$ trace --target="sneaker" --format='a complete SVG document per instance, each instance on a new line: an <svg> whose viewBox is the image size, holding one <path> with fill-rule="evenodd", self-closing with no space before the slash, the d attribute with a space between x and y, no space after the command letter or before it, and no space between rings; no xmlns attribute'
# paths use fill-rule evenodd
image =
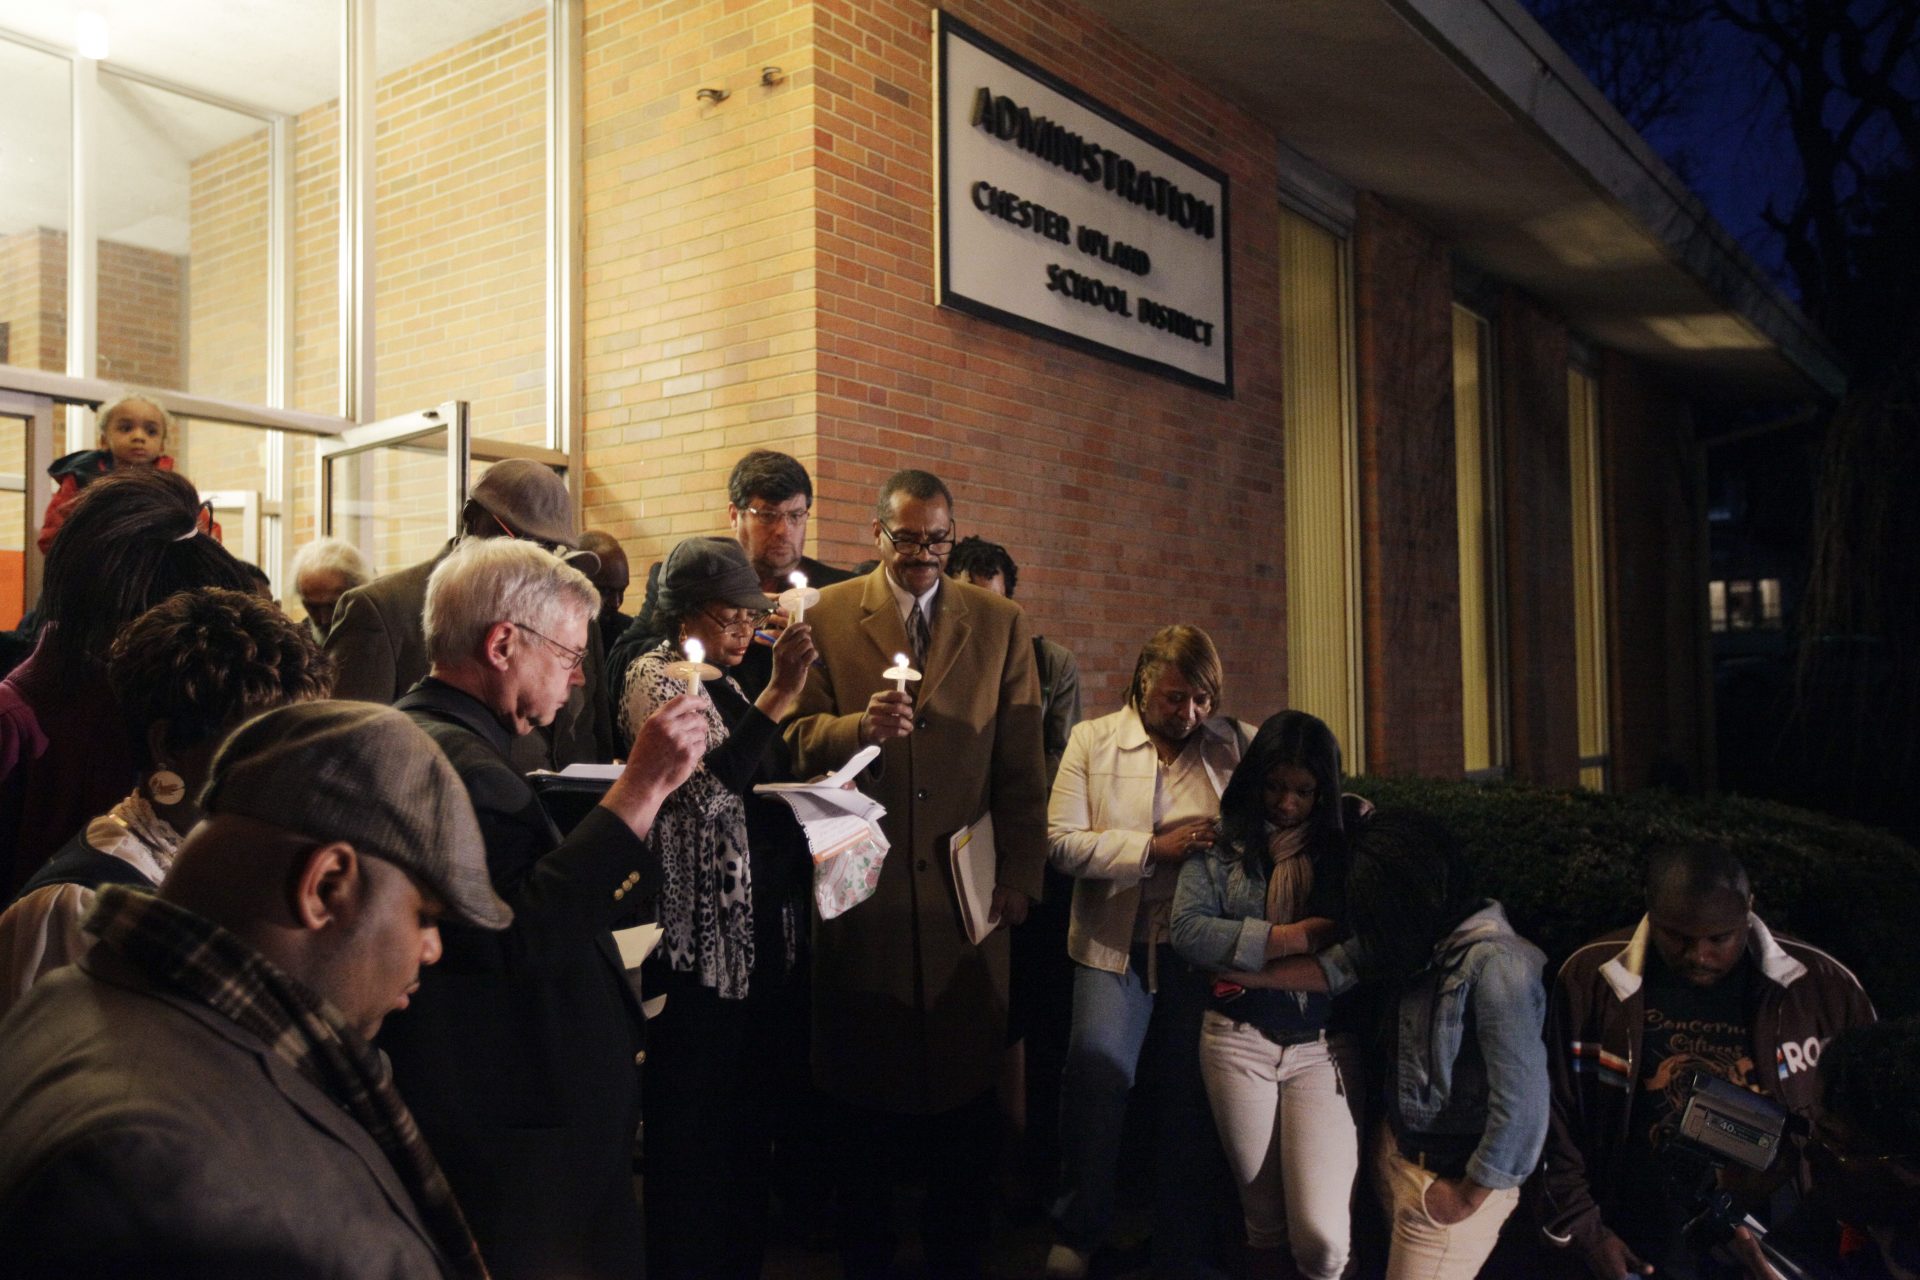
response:
<svg viewBox="0 0 1920 1280"><path fill-rule="evenodd" d="M1044 1275L1050 1280L1083 1280L1088 1275L1090 1255L1062 1243L1054 1243L1050 1249L1045 1262Z"/></svg>

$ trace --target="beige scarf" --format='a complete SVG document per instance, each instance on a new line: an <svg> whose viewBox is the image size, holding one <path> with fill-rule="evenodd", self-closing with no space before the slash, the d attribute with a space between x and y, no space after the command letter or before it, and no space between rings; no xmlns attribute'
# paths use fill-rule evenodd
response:
<svg viewBox="0 0 1920 1280"><path fill-rule="evenodd" d="M1291 924L1299 919L1313 886L1313 865L1306 853L1309 825L1304 823L1291 828L1271 830L1268 838L1269 878L1266 902L1266 918L1271 924Z"/></svg>

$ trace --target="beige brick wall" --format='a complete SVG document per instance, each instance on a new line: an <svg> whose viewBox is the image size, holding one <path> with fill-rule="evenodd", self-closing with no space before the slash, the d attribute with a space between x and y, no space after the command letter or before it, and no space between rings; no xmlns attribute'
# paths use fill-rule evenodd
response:
<svg viewBox="0 0 1920 1280"><path fill-rule="evenodd" d="M584 146L584 399L586 524L620 537L639 569L683 537L724 529L725 477L740 454L754 447L781 448L813 468L817 402L815 129L812 6L799 0L626 2L589 4L585 17ZM717 106L695 100L698 88L725 87L733 96ZM784 82L763 87L759 70L770 64L783 68ZM825 523L846 519L846 512L821 508Z"/></svg>
<svg viewBox="0 0 1920 1280"><path fill-rule="evenodd" d="M961 529L1005 542L1022 565L1021 596L1037 625L1079 652L1093 712L1114 706L1140 642L1158 624L1202 621L1222 644L1238 708L1274 708L1285 692L1283 542L1273 137L1197 84L1066 3L965 2L958 15L1069 79L1095 66L1110 104L1230 172L1237 399L1225 400L934 307L930 9L916 0L773 0L729 5L608 3L590 6L586 22L586 414L588 523L619 535L638 559L654 559L680 537L720 527L726 473L742 451L763 444L793 452L813 469L819 494L814 551L844 565L873 555L867 524L874 488L898 466L925 465L955 487ZM712 84L735 95L719 107L696 103L695 90ZM786 69L786 83L763 89L756 71L770 62ZM1146 558L1128 551L1150 537L1157 553Z"/></svg>

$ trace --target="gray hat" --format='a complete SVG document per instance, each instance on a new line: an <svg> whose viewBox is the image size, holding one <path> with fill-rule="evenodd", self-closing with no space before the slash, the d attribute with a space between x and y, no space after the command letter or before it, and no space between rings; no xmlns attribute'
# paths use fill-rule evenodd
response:
<svg viewBox="0 0 1920 1280"><path fill-rule="evenodd" d="M236 730L218 750L200 803L204 813L245 816L322 841L340 840L411 873L440 899L453 919L489 929L505 928L514 914L491 888L483 838L464 784L433 740L404 714L384 705L347 701L316 701L286 706L254 718Z"/></svg>
<svg viewBox="0 0 1920 1280"><path fill-rule="evenodd" d="M774 604L761 590L759 580L739 543L725 537L696 537L681 541L669 554L660 575L657 607L669 616L678 616L712 600L734 607L764 612Z"/></svg>
<svg viewBox="0 0 1920 1280"><path fill-rule="evenodd" d="M471 498L507 527L510 534L572 548L577 544L571 501L565 482L549 467L528 459L506 459L491 466L472 487Z"/></svg>

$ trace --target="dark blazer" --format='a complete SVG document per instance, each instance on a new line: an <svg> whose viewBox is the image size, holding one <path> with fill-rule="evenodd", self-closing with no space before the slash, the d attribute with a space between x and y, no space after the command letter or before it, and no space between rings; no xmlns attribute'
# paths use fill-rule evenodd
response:
<svg viewBox="0 0 1920 1280"><path fill-rule="evenodd" d="M661 562L656 562L649 567L643 604L640 612L621 637L606 652L606 679L610 706L614 709L616 726L628 671L634 660L666 637L656 614ZM753 702L771 681L771 647L757 643L749 647L741 663L727 672L740 687L749 702ZM803 556L798 569L807 576L810 587L819 588L845 581L854 575Z"/></svg>
<svg viewBox="0 0 1920 1280"><path fill-rule="evenodd" d="M198 1002L155 985L104 945L35 985L0 1028L0 1271L11 1277L358 1277L402 1280L451 1274L380 1146L340 1106L267 1045Z"/></svg>
<svg viewBox="0 0 1920 1280"><path fill-rule="evenodd" d="M640 1219L631 1188L642 1016L609 932L658 893L658 857L615 816L598 805L562 840L529 785L507 760L509 733L482 703L452 686L429 677L396 704L438 743L466 785L485 839L491 880L516 915L504 932L442 924L443 958L427 971L409 1009L389 1017L378 1043L391 1057L397 1082L444 1167L495 1277L635 1275L642 1255Z"/></svg>
<svg viewBox="0 0 1920 1280"><path fill-rule="evenodd" d="M342 595L323 648L338 662L334 697L394 704L428 673L430 665L423 628L424 603L430 575L457 543L451 540L433 560L379 577ZM552 724L514 741L509 755L521 773L540 768L558 770L572 763L609 761L616 755L611 716L604 696L603 651L595 625L589 625L588 655L584 665L586 684L573 690Z"/></svg>

